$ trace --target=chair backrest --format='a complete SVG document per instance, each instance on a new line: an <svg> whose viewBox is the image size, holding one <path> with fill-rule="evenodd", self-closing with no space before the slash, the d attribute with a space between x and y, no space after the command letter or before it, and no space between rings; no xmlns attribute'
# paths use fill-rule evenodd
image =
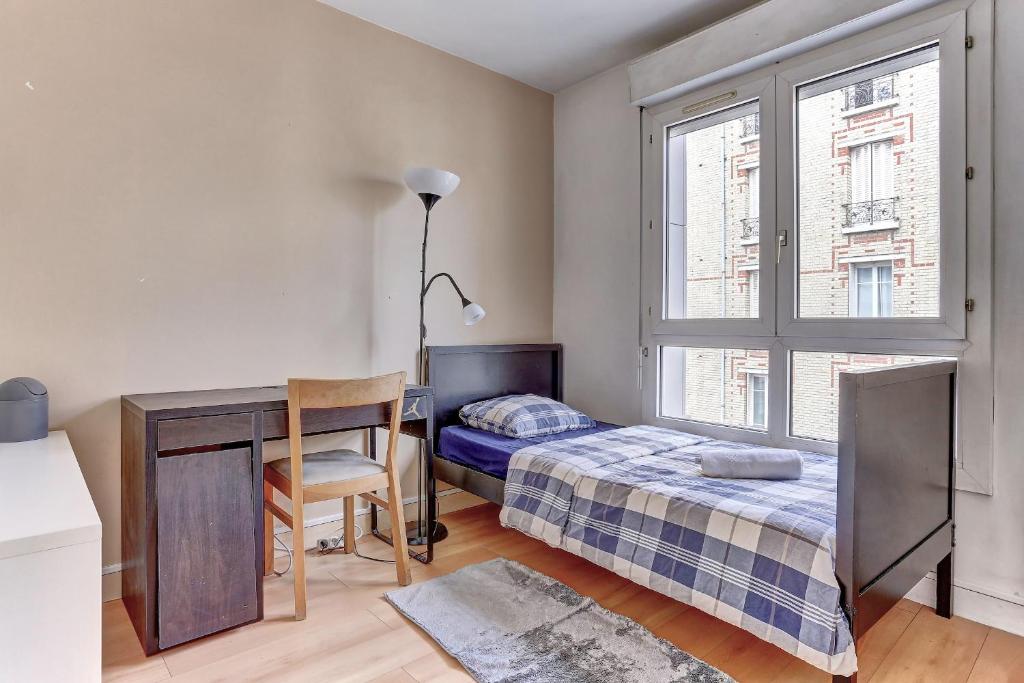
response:
<svg viewBox="0 0 1024 683"><path fill-rule="evenodd" d="M320 409L345 408L389 404L391 409L389 429L389 441L385 464L389 470L392 464L402 417L406 379L406 371L364 379L288 379L289 428L290 454L292 460L293 482L296 474L301 477L302 448L301 444L302 426L302 408Z"/></svg>

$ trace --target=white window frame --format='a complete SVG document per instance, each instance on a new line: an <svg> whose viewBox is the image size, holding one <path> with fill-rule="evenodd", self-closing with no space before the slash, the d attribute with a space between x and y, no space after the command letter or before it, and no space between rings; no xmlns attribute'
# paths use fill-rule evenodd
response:
<svg viewBox="0 0 1024 683"><path fill-rule="evenodd" d="M825 48L819 58L806 60L780 71L777 79L779 120L796 121L795 90L801 85L862 64L866 64L937 41L940 57L940 189L940 269L939 316L932 318L895 318L870 320L854 318L811 318L798 316L798 277L779 277L779 334L785 336L894 339L941 339L962 342L966 336L964 301L966 297L966 178L966 80L965 57L966 15L961 11L916 24L900 31L875 30L858 39L843 41L837 45L848 44L842 51ZM780 197L797 197L796 133L793 125L780 128L778 143L786 158L779 158L778 191ZM780 202L778 223L787 233L788 247L781 250L779 273L792 274L797 273L800 244L796 201Z"/></svg>
<svg viewBox="0 0 1024 683"><path fill-rule="evenodd" d="M665 229L667 199L665 185L667 165L667 130L678 124L727 111L755 100L759 102L760 126L759 188L774 187L775 91L773 78L762 78L739 83L726 100L704 101L713 95L721 95L721 88L703 90L674 107L660 107L644 116L647 124L654 118L651 130L653 144L645 145L647 167L652 169L651 177L659 180L646 184L644 189L650 211L644 246L650 257L646 262L643 286L644 300L650 308L644 322L649 332L656 334L716 334L725 330L738 335L772 335L775 326L774 275L769 268L761 272L759 319L744 318L684 319L668 317L662 295L667 285L666 261L665 256L668 250ZM759 253L767 253L774 241L776 208L774 193L760 191ZM660 133L653 133L655 125Z"/></svg>
<svg viewBox="0 0 1024 683"><path fill-rule="evenodd" d="M854 261L848 262L849 318L880 317L880 312L872 316L859 316L860 289L857 271L870 268L873 274L872 280L874 304L873 308L877 311L881 308L881 299L879 269L885 267L890 268L890 295L889 306L891 311L894 304L894 284L895 278L893 260L875 259L868 261Z"/></svg>
<svg viewBox="0 0 1024 683"><path fill-rule="evenodd" d="M645 110L643 118L643 220L640 343L647 351L641 364L642 412L645 422L726 439L836 454L837 444L790 436L792 351L955 356L959 359L958 392L958 489L992 493L992 232L992 64L993 10L991 0L954 0L747 75L693 91L672 101ZM796 203L795 182L793 126L778 122L793 121L796 85L934 41L939 41L942 93L959 92L961 96L942 95L941 115L942 281L938 319L796 319L795 284L795 266L799 236L794 233ZM674 122L756 98L760 98L760 317L755 320L665 320L659 314L663 276L664 128ZM769 350L767 431L661 418L658 411L660 346L677 346ZM964 312L964 299L969 296L975 305L969 319ZM968 159L974 170L975 181L963 180ZM786 231L787 245L776 251L775 239ZM964 41L968 31L974 42L970 53L965 52Z"/></svg>

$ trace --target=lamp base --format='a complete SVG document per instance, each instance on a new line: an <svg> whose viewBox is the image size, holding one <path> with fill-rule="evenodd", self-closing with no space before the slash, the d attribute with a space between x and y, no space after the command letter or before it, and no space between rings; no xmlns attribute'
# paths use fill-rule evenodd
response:
<svg viewBox="0 0 1024 683"><path fill-rule="evenodd" d="M427 545L428 541L426 533L426 524L424 523L415 526L408 531L407 538L408 544L412 546L420 546ZM435 520L433 532L430 539L434 543L442 541L448 537L448 528L442 523Z"/></svg>

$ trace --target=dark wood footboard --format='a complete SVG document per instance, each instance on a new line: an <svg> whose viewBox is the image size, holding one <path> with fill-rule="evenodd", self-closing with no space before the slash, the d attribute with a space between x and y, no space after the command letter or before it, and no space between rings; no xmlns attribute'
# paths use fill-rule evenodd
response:
<svg viewBox="0 0 1024 683"><path fill-rule="evenodd" d="M837 522L837 576L843 591L843 606L857 640L931 570L937 571L939 590L936 612L948 618L952 613L952 555L954 543L955 431L956 362L938 361L897 367L845 373L840 376L839 459Z"/></svg>

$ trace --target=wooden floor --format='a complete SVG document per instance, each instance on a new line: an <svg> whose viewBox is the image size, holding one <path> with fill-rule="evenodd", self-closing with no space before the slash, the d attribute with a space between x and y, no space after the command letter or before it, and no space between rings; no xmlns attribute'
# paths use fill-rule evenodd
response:
<svg viewBox="0 0 1024 683"><path fill-rule="evenodd" d="M293 621L291 574L266 581L265 621L194 642L146 659L119 600L104 605L103 637L105 681L304 681L451 682L472 680L455 661L382 599L382 593L397 587L393 566L338 553L322 556L312 552L307 554L308 618L302 622ZM642 588L582 560L498 526L496 505L483 505L442 517L452 531L448 540L436 546L437 558L430 567L413 562L414 581L421 581L471 564L504 555L560 580L612 610L635 619L655 633L745 682L829 682L830 677L752 636L699 611ZM873 628L859 649L860 683L953 682L988 683L1024 680L1024 639L961 618L941 619L930 609L905 600ZM391 548L374 539L360 539L361 553L386 558Z"/></svg>

